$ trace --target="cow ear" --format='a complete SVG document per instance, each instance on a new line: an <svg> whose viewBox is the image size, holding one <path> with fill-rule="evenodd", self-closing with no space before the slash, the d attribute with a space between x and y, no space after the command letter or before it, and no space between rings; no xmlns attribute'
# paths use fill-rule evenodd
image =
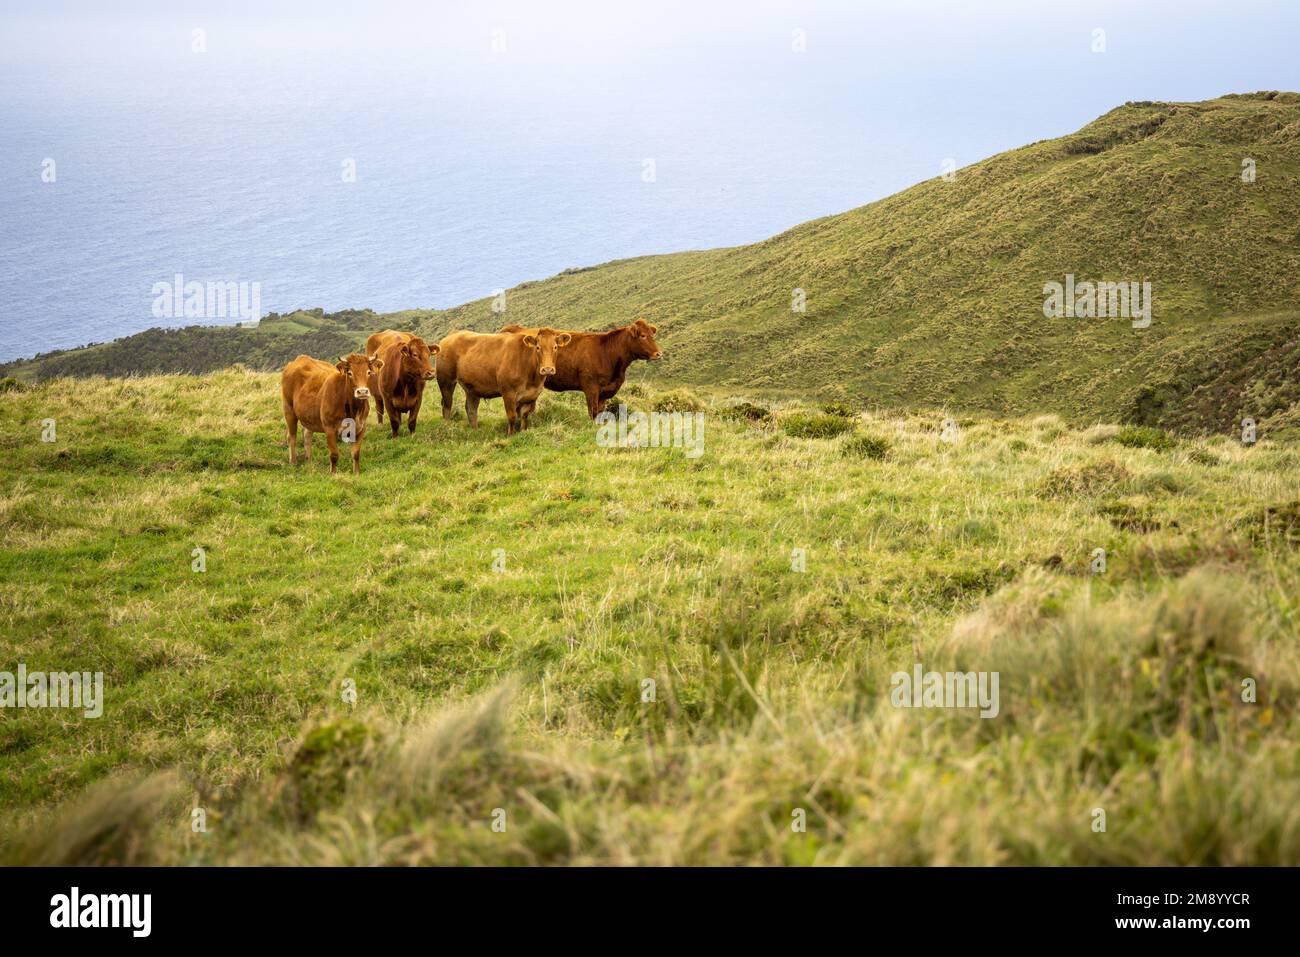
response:
<svg viewBox="0 0 1300 957"><path fill-rule="evenodd" d="M381 358L375 357L370 360L371 367L376 371L377 371L383 368L384 362Z"/></svg>
<svg viewBox="0 0 1300 957"><path fill-rule="evenodd" d="M657 327L651 324L649 327L651 335L657 334Z"/></svg>
<svg viewBox="0 0 1300 957"><path fill-rule="evenodd" d="M347 369L347 363L344 358L340 357L335 366L338 371L342 373L346 373Z"/></svg>
<svg viewBox="0 0 1300 957"><path fill-rule="evenodd" d="M401 354L408 357L411 353L409 344L403 344L401 350Z"/></svg>
<svg viewBox="0 0 1300 957"><path fill-rule="evenodd" d="M555 341L557 349L558 348L565 346L571 341L572 336L568 333L562 333L557 335Z"/></svg>
<svg viewBox="0 0 1300 957"><path fill-rule="evenodd" d="M440 351L440 346L436 344L429 346L430 355L432 356L438 354Z"/></svg>
<svg viewBox="0 0 1300 957"><path fill-rule="evenodd" d="M522 340L525 347L530 348L536 347L537 343L537 339L534 335L528 334L529 335L524 335Z"/></svg>

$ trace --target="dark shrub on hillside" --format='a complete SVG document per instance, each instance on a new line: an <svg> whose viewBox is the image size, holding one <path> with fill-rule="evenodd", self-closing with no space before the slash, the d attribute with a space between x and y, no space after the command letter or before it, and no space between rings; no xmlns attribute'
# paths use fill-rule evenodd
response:
<svg viewBox="0 0 1300 957"><path fill-rule="evenodd" d="M852 422L840 416L824 414L797 413L787 417L780 423L786 434L801 438L833 438L852 429Z"/></svg>
<svg viewBox="0 0 1300 957"><path fill-rule="evenodd" d="M820 404L821 411L826 414L838 416L846 418L854 418L857 414L854 410L845 404L834 402Z"/></svg>
<svg viewBox="0 0 1300 957"><path fill-rule="evenodd" d="M704 410L704 404L695 393L688 389L678 388L664 393L655 398L652 404L652 410L660 412L699 412Z"/></svg>
<svg viewBox="0 0 1300 957"><path fill-rule="evenodd" d="M1168 433L1156 428L1145 426L1128 426L1116 435L1115 441L1122 445L1132 448L1146 448L1158 451L1165 451L1176 447L1177 443Z"/></svg>
<svg viewBox="0 0 1300 957"><path fill-rule="evenodd" d="M883 437L872 435L859 435L848 438L841 446L842 453L847 457L863 458L875 460L885 459L891 447L891 443Z"/></svg>
<svg viewBox="0 0 1300 957"><path fill-rule="evenodd" d="M721 408L720 415L725 419L755 422L766 422L770 417L770 411L751 402L743 401Z"/></svg>
<svg viewBox="0 0 1300 957"><path fill-rule="evenodd" d="M1103 503L1098 508L1098 512L1116 528L1128 531L1144 534L1159 530L1164 527L1164 523L1147 504L1121 501ZM1174 521L1173 526L1178 526Z"/></svg>
<svg viewBox="0 0 1300 957"><path fill-rule="evenodd" d="M288 767L289 786L287 803L302 821L309 821L341 796L351 770L368 758L374 734L370 728L359 722L344 718L315 727L304 738Z"/></svg>

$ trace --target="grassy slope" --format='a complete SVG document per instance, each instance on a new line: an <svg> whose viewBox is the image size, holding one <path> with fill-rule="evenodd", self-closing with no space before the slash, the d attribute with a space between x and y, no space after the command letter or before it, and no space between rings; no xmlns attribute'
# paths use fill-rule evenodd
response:
<svg viewBox="0 0 1300 957"><path fill-rule="evenodd" d="M862 418L853 429L890 441L883 461L851 454L848 439L793 439L778 420L762 428L708 414L706 454L693 462L676 450L601 450L574 397L545 396L538 429L504 442L498 402L480 432L428 418L416 436L392 440L371 425L361 477L329 477L321 458L294 473L284 459L274 375L233 371L202 377L61 381L0 395L0 589L3 667L105 670L109 704L95 722L55 711L0 712L0 858L24 861L417 862L1300 863L1300 637L1295 612L1300 449L1272 438L1248 449L1222 438L1182 441L1163 451L1119 444L1114 427L1072 431L1055 418L964 421L959 443L941 441L934 417ZM893 709L888 675L912 665L1001 671L1001 716ZM1095 546L1111 554L1104 577L1081 573ZM1246 675L1259 681L1260 703L1243 705L1236 691ZM190 807L207 808L209 833L191 833ZM58 443L39 442L40 419L57 417ZM207 549L207 573L190 571L193 547ZM1108 832L1092 832L1092 808L1108 810ZM807 572L790 571L794 547L807 549ZM340 700L345 678L357 683L355 709ZM504 834L488 827L496 807L508 811ZM790 829L795 808L807 811L807 834ZM657 681L655 702L641 701L645 678ZM506 571L492 571L495 548L506 550Z"/></svg>
<svg viewBox="0 0 1300 957"><path fill-rule="evenodd" d="M31 381L67 376L78 377L91 375L122 376L176 373L200 374L240 364L255 369L279 369L299 354L333 356L361 348L369 334L382 326L382 318L369 310L349 310L328 314L318 309L283 315L270 314L254 326L191 326L174 329L155 328L107 343L50 353L0 365L0 375Z"/></svg>
<svg viewBox="0 0 1300 957"><path fill-rule="evenodd" d="M662 372L681 381L856 398L884 407L946 406L999 414L1061 413L1074 421L1137 419L1194 430L1229 431L1246 413L1262 420L1300 400L1300 378L1284 374L1268 404L1250 393L1252 360L1300 340L1300 95L1279 93L1184 104L1133 104L1115 110L1073 135L1016 149L962 169L951 184L936 178L871 205L808 223L756 245L613 262L511 290L506 298L511 319L583 328L644 316L660 325L667 356ZM1081 279L1151 280L1156 302L1153 326L1135 331L1124 320L1044 319L1042 285L1069 274ZM485 299L426 319L429 331L497 325ZM1243 157L1257 160L1257 181L1245 185L1240 178ZM807 291L807 313L791 313L792 289ZM1143 386L1158 394L1142 403Z"/></svg>

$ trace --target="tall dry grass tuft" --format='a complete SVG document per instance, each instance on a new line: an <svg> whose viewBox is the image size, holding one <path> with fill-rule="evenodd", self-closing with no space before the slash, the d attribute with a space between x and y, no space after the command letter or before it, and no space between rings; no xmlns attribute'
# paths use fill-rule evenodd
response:
<svg viewBox="0 0 1300 957"><path fill-rule="evenodd" d="M178 830L188 822L183 800L186 793L178 774L168 771L135 778L107 780L92 787L81 799L32 830L30 839L17 850L12 863L37 866L142 865L155 862L159 858L160 846L169 840L161 833L168 828Z"/></svg>

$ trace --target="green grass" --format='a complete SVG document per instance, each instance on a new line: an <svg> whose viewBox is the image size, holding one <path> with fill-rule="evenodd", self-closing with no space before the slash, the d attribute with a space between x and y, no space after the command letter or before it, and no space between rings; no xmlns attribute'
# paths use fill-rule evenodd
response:
<svg viewBox="0 0 1300 957"><path fill-rule="evenodd" d="M706 410L705 451L598 448L580 396L545 394L533 430L506 441L499 402L487 402L479 431L426 414L416 435L395 440L371 423L358 476L329 476L323 455L296 470L287 465L275 375L233 370L201 377L59 380L0 394L0 669L103 670L108 701L96 721L55 710L0 711L0 858L10 862L187 863L761 863L1300 864L1300 642L1296 614L1300 448L1264 433L1258 445L1188 437L1167 450L1121 444L1114 426L1075 427L1058 417L962 418L956 442L941 438L939 413L830 415L798 403L777 403L769 419L719 414L752 396L696 393ZM892 708L889 676L919 661L929 670L999 670L1001 715ZM792 437L782 423L821 415L849 425L853 435ZM1107 551L1105 574L1087 574L1094 548ZM44 418L56 418L58 442L39 441ZM633 401L652 407L663 393L640 386ZM1258 702L1241 702L1244 678L1257 682ZM207 833L190 830L194 807L206 811ZM193 548L206 550L207 572L191 571ZM1096 807L1107 810L1107 832L1091 830ZM507 813L504 833L490 827L495 808Z"/></svg>

